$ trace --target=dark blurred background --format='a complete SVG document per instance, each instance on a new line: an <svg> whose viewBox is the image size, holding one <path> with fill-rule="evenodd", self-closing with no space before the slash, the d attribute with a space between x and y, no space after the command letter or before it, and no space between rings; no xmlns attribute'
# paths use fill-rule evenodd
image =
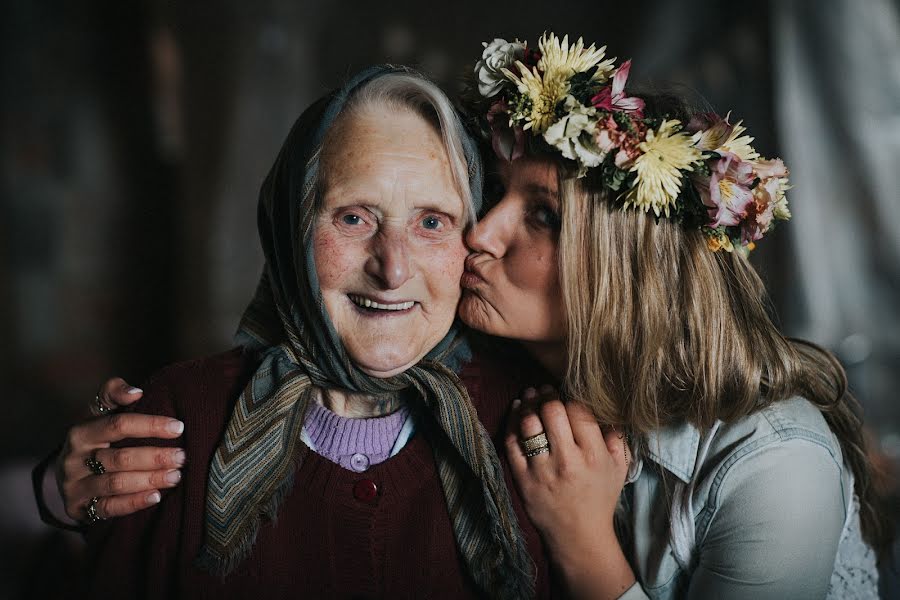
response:
<svg viewBox="0 0 900 600"><path fill-rule="evenodd" d="M362 67L383 61L415 65L453 91L462 71L480 55L481 43L499 37L535 40L546 29L608 45L608 55L635 59L629 84L682 89L748 124L762 155L783 157L792 171L791 222L766 238L753 258L770 287L775 309L786 332L822 343L838 354L865 409L878 461L891 473L900 454L900 406L894 400L900 381L900 49L900 9L896 0L841 0L754 2L631 0L627 2L361 2L312 0L80 2L5 0L0 25L0 379L6 399L0 447L0 540L0 597L39 597L64 585L65 574L78 566L66 558L79 547L77 534L53 534L37 520L27 472L40 457L60 442L67 424L82 417L100 382L115 373L136 384L163 364L227 348L262 267L255 226L256 192L293 120L312 101ZM899 593L887 572L885 598Z"/></svg>

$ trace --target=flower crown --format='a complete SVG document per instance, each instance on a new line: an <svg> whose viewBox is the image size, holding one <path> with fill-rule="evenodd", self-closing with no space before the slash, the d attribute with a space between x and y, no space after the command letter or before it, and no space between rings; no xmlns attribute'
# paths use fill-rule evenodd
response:
<svg viewBox="0 0 900 600"><path fill-rule="evenodd" d="M490 137L495 153L509 161L524 155L527 138L531 150L558 153L575 164L577 177L582 177L591 169L599 169L599 181L613 203L675 219L689 227L699 227L706 235L710 250L750 249L777 221L791 218L785 196L789 175L781 159L764 160L751 146L754 138L744 135L745 127L712 113L696 115L686 125L676 119L644 117L645 100L627 96L624 88L632 64L629 59L614 69L615 58L605 59L605 47L585 47L581 38L570 46L568 38L544 33L535 51L522 42L497 39L485 44L482 57L475 66L470 103L484 135Z"/></svg>

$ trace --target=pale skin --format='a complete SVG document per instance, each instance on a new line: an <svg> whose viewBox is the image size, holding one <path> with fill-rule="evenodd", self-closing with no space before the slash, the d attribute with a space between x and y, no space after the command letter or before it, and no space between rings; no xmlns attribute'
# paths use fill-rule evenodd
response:
<svg viewBox="0 0 900 600"><path fill-rule="evenodd" d="M602 431L590 411L578 402L562 402L554 388L547 385L540 390L526 390L521 401L515 401L505 444L514 478L521 491L527 513L541 533L573 596L581 598L617 598L636 581L613 530L613 514L628 470L622 435L612 430ZM557 256L560 218L556 170L552 163L531 159L499 164L500 198L477 225L470 229L465 240L471 250L461 281L464 291L457 313L469 326L493 335L518 340L559 382L565 377L566 359L565 317L559 286ZM552 451L526 458L519 441L545 431ZM122 394L104 397L109 406L118 405ZM351 284L336 287L345 295L357 293ZM403 249L393 247L390 254L402 255ZM381 366L369 363L368 367L377 370Z"/></svg>

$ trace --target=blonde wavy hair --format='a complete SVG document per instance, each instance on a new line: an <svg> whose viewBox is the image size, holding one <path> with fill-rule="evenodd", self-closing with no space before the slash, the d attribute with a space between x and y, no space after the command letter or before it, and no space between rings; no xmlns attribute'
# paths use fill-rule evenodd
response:
<svg viewBox="0 0 900 600"><path fill-rule="evenodd" d="M559 182L562 225L559 244L560 277L568 327L568 370L565 380L565 394L591 408L599 421L641 434L685 419L703 430L718 420L735 421L770 404L799 395L816 404L839 439L845 460L854 473L864 536L877 549L883 549L891 536L889 528L877 509L870 464L866 454L859 406L848 392L845 372L833 354L809 342L785 337L770 318L767 292L757 273L742 253L711 252L702 233L636 210L623 210L605 201L591 175L579 180L563 177L561 168Z"/></svg>

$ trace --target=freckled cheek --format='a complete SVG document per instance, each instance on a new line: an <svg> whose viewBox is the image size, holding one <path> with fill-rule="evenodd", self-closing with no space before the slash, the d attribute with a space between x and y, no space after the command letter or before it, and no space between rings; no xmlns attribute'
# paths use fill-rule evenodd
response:
<svg viewBox="0 0 900 600"><path fill-rule="evenodd" d="M468 251L460 237L446 243L436 244L424 249L420 255L420 263L427 274L430 285L434 293L439 293L443 296L452 298L455 304L461 293L459 281L464 269L464 261Z"/></svg>
<svg viewBox="0 0 900 600"><path fill-rule="evenodd" d="M365 249L363 245L326 232L315 233L314 242L314 252L316 268L319 279L320 286L323 292L329 291L352 279L357 271L362 271L364 265Z"/></svg>

